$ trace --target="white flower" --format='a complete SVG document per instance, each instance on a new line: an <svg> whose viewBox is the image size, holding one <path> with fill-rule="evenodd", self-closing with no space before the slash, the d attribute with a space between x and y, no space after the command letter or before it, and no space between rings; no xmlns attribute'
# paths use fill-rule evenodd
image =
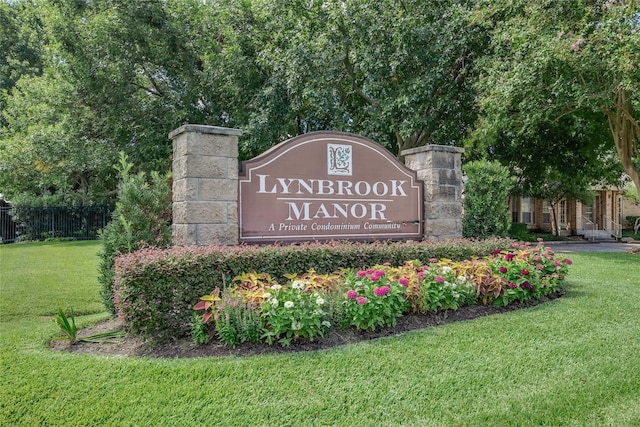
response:
<svg viewBox="0 0 640 427"><path fill-rule="evenodd" d="M300 290L304 289L305 285L305 282L300 280L294 280L292 284L292 288L295 289Z"/></svg>
<svg viewBox="0 0 640 427"><path fill-rule="evenodd" d="M442 266L441 271L444 274L448 273L452 271L452 268L447 266Z"/></svg>
<svg viewBox="0 0 640 427"><path fill-rule="evenodd" d="M288 309L292 308L294 307L294 303L291 301L287 301L284 303L284 307Z"/></svg>
<svg viewBox="0 0 640 427"><path fill-rule="evenodd" d="M325 301L323 298L319 297L318 297L316 301L317 305L322 305L326 302Z"/></svg>
<svg viewBox="0 0 640 427"><path fill-rule="evenodd" d="M271 303L274 308L277 307L278 307L279 303L277 299L275 298L274 298L270 301Z"/></svg>
<svg viewBox="0 0 640 427"><path fill-rule="evenodd" d="M271 298L272 297L271 293L267 292L266 292L262 295L262 299L263 298L267 300Z"/></svg>
<svg viewBox="0 0 640 427"><path fill-rule="evenodd" d="M301 322L295 320L293 321L292 322L292 329L295 330L300 330L302 327Z"/></svg>
<svg viewBox="0 0 640 427"><path fill-rule="evenodd" d="M282 286L278 284L274 284L269 288L275 291L281 290Z"/></svg>
<svg viewBox="0 0 640 427"><path fill-rule="evenodd" d="M458 282L460 282L462 284L467 282L467 277L463 275L461 275L457 277Z"/></svg>
<svg viewBox="0 0 640 427"><path fill-rule="evenodd" d="M332 327L331 326L331 323L330 322L325 320L326 321L322 321L322 325L328 328Z"/></svg>

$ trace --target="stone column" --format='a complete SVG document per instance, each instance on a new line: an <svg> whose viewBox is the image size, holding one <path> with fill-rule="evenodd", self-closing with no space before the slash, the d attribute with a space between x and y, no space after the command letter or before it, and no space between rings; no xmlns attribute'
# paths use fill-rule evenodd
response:
<svg viewBox="0 0 640 427"><path fill-rule="evenodd" d="M436 145L428 145L402 151L400 155L404 156L406 167L416 171L418 178L424 181L424 239L442 240L462 237L462 201L463 179L461 167L461 156L464 152L464 148Z"/></svg>
<svg viewBox="0 0 640 427"><path fill-rule="evenodd" d="M176 129L168 135L173 142L173 219L172 232L174 245L237 245L239 236L237 209L238 197L238 138L243 132L236 129L187 124Z"/></svg>

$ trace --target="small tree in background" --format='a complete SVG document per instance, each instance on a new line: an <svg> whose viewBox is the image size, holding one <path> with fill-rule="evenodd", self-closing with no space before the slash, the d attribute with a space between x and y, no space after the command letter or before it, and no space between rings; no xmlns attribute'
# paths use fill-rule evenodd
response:
<svg viewBox="0 0 640 427"><path fill-rule="evenodd" d="M463 171L467 178L464 189L464 212L462 220L464 237L487 238L493 236L507 236L510 224L510 216L507 198L514 185L514 180L507 168L494 161L479 160L463 165Z"/></svg>
<svg viewBox="0 0 640 427"><path fill-rule="evenodd" d="M105 306L110 312L115 313L112 297L112 284L114 273L113 267L116 258L119 254L132 252L147 246L168 247L171 242L171 219L172 213L170 175L161 176L158 172L152 172L150 183L145 173L141 172L134 175L129 174L133 166L129 163L125 154L120 153L120 165L114 166L120 175L120 182L118 186L118 200L110 222L101 233L102 248L99 272L99 280L102 286L101 293Z"/></svg>

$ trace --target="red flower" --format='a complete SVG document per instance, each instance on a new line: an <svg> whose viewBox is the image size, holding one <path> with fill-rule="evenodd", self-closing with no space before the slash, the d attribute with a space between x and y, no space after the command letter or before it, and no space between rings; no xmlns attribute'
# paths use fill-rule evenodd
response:
<svg viewBox="0 0 640 427"><path fill-rule="evenodd" d="M525 276L529 275L529 271L527 269L523 269L521 272L523 276Z"/></svg>
<svg viewBox="0 0 640 427"><path fill-rule="evenodd" d="M506 267L502 266L501 266L499 270L502 274L506 273L508 271Z"/></svg>

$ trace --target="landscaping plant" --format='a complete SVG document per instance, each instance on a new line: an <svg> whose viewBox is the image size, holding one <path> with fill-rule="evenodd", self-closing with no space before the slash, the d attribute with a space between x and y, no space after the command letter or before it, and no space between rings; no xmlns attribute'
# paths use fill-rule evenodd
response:
<svg viewBox="0 0 640 427"><path fill-rule="evenodd" d="M314 290L309 286L310 282L301 280L293 280L287 286L273 285L263 295L264 301L261 305L262 316L264 323L264 339L269 345L277 341L283 346L288 347L293 340L302 338L312 340L324 336L331 326L330 315L325 309L327 297L324 292Z"/></svg>
<svg viewBox="0 0 640 427"><path fill-rule="evenodd" d="M345 295L343 319L347 326L352 326L364 330L374 330L381 327L394 327L397 319L406 311L407 303L405 297L407 290L400 282L389 278L383 268L365 269L349 275L345 279L345 286L348 290Z"/></svg>
<svg viewBox="0 0 640 427"><path fill-rule="evenodd" d="M171 187L169 183L169 176L162 176L155 172L151 174L151 183L145 173L131 174L133 165L127 161L127 156L121 153L119 166L114 167L120 173L120 182L118 186L118 199L111 220L100 234L102 245L101 259L99 273L99 280L102 286L101 296L108 311L115 313L113 298L113 286L115 258L120 254L129 253L148 246L159 247L169 247L171 240Z"/></svg>
<svg viewBox="0 0 640 427"><path fill-rule="evenodd" d="M70 306L68 317L65 313L62 308L59 308L57 313L55 317L55 321L66 336L69 340L72 345L77 343L77 333L78 329L75 323L75 315L73 310Z"/></svg>
<svg viewBox="0 0 640 427"><path fill-rule="evenodd" d="M205 311L192 327L194 341L205 342L202 329L213 321L213 329L225 344L232 346L248 341L289 346L294 340L312 340L323 337L333 325L371 331L395 326L398 318L409 312L419 314L457 309L482 302L501 306L543 297L557 290L565 279L571 259L559 258L539 240L538 245L514 243L510 251L497 249L487 258L458 261L431 258L426 265L417 260L405 262L402 266L378 265L366 270L341 270L333 274L319 274L313 269L301 275L289 275L289 284L281 286L267 273L250 272L234 277L235 286L221 290L217 288L200 299L193 309Z"/></svg>

